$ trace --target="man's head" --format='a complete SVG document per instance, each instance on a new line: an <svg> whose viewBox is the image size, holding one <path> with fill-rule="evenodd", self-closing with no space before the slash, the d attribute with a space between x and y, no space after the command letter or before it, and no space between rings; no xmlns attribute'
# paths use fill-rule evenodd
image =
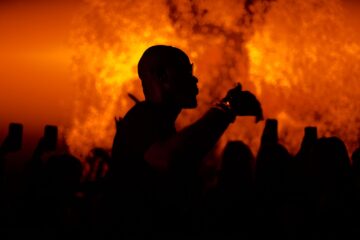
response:
<svg viewBox="0 0 360 240"><path fill-rule="evenodd" d="M138 64L138 74L141 80L146 101L149 101L163 104L164 103L172 104L182 108L193 108L197 106L196 96L198 93L197 82L197 78L193 76L192 66L187 55L179 49L174 47L161 45L156 45L147 49L142 56Z"/></svg>

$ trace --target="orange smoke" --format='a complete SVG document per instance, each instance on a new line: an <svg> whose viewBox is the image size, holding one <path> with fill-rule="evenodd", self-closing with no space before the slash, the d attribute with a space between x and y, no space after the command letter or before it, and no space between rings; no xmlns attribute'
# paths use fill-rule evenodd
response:
<svg viewBox="0 0 360 240"><path fill-rule="evenodd" d="M241 82L245 88L254 91L262 102L266 117L278 118L281 141L293 152L297 150L305 125L318 125L320 135L337 135L346 141L348 148L352 149L359 144L360 102L360 83L356 76L360 74L360 43L353 19L347 18L347 9L344 1L336 0L320 1L316 0L302 1L279 0L274 2L262 1L249 4L244 0L234 0L221 2L208 0L196 1L175 0L157 1L121 1L89 0L85 9L76 19L76 27L70 40L73 51L72 76L79 89L75 109L75 114L72 126L69 130L67 140L73 153L79 156L87 154L94 145L110 149L115 129L114 116L123 116L134 103L126 94L131 93L142 99L142 93L136 70L137 62L146 48L155 44L166 44L176 46L188 53L195 66L195 74L199 77L199 110L184 111L179 118L178 124L180 128L194 121L216 100L224 96L227 90L237 82ZM256 151L263 124L255 125L253 119L244 118L234 123L226 133L221 143L225 143L228 139L242 139Z"/></svg>

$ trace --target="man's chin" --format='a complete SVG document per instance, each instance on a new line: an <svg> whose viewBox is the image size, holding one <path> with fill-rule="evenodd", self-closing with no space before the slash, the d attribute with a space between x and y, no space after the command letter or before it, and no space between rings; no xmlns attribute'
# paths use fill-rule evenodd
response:
<svg viewBox="0 0 360 240"><path fill-rule="evenodd" d="M195 101L189 102L184 104L183 107L185 109L193 109L197 107L197 104L198 106L196 99Z"/></svg>

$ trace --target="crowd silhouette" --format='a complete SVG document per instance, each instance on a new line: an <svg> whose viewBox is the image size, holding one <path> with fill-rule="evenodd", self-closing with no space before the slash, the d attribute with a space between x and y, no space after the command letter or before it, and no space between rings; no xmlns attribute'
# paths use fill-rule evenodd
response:
<svg viewBox="0 0 360 240"><path fill-rule="evenodd" d="M57 126L45 126L44 133L25 168L20 191L10 210L0 196L1 224L2 228L43 228L69 231L81 229L97 229L130 233L166 232L212 234L231 234L247 239L260 239L272 237L287 239L319 238L332 239L342 239L360 236L360 147L349 158L345 143L337 137L318 138L316 126L305 126L303 139L297 154L293 155L278 141L278 120L266 119L259 149L255 155L245 143L239 140L228 142L221 157L221 168L210 178L202 174L205 156L211 151L225 130L239 116L254 116L257 122L263 119L261 105L253 94L241 89L241 84L230 90L225 97L206 112L202 118L180 131L175 130L175 120L182 109L197 107L197 79L192 72L192 65L184 52L174 47L158 45L148 48L139 61L138 70L145 96L145 101L134 100L135 104L123 118L116 119L116 133L111 151L95 147L82 162L67 151L57 151ZM17 123L11 123L7 135L0 147L1 194L4 194L5 163L9 153L19 151L22 144L23 126Z"/></svg>

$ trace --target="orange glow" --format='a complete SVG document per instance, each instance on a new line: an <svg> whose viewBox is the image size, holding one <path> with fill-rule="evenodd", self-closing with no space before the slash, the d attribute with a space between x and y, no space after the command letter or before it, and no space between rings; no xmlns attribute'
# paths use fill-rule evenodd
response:
<svg viewBox="0 0 360 240"><path fill-rule="evenodd" d="M79 18L79 27L75 33L72 41L76 49L74 65L75 79L84 89L84 95L78 97L77 118L67 138L75 153L85 153L92 145L110 147L114 130L113 116L123 116L133 103L126 95L129 91L140 98L142 97L136 71L137 62L143 51L149 46L155 44L168 44L182 48L188 53L197 67L196 72L200 80L199 111L189 111L182 114L179 121L179 128L195 120L209 107L212 102L224 95L227 89L239 80L247 89L254 90L263 102L266 116L279 119L281 140L295 153L301 139L304 125L319 125L320 135L335 134L343 138L352 150L359 142L359 101L360 85L357 76L360 70L359 61L360 39L353 26L346 22L346 8L342 1L335 0L327 1L291 1L279 0L271 4L264 2L252 5L251 9L255 14L251 17L243 7L245 1L226 1L226 4L212 1L200 1L193 3L187 1L175 0L173 1L160 1L155 4L151 1L123 1L119 4L108 1L89 1L88 10L85 15ZM256 150L263 125L256 126L247 118L236 122L226 133L222 143L229 139L243 139Z"/></svg>
<svg viewBox="0 0 360 240"><path fill-rule="evenodd" d="M67 46L68 34L71 30L71 20L73 12L78 8L74 3L70 6L62 2L56 1L46 4L40 1L27 1L18 0L14 1L1 1L0 6L0 113L1 142L6 132L8 123L13 121L23 123L25 138L30 134L35 138L42 133L44 124L60 125L61 130L71 123L70 115L73 108L74 93L75 89L69 79L72 50Z"/></svg>
<svg viewBox="0 0 360 240"><path fill-rule="evenodd" d="M33 8L38 10L31 13L25 10L14 12L5 11L14 24L10 29L17 29L20 21L22 36L31 32L30 37L13 42L16 31L9 32L0 42L6 57L1 59L0 77L16 80L12 82L1 82L2 89L8 89L1 92L0 112L12 118L17 118L17 109L24 109L26 116L18 119L5 119L11 121L30 120L35 123L39 121L62 125L67 129L66 138L72 152L78 156L85 156L93 146L110 148L115 130L114 117L124 115L134 103L126 94L131 93L142 99L142 93L136 70L138 61L145 48L155 44L166 44L176 46L187 52L195 66L195 73L199 79L199 109L182 112L178 122L179 129L196 120L212 103L225 95L227 90L237 82L241 82L245 89L254 91L263 104L265 117L278 119L281 140L292 152L296 152L306 125L318 125L320 135L336 135L344 139L350 151L359 145L360 127L360 35L360 7L351 0L315 0L299 1L293 0L257 1L246 10L244 0L211 1L163 0L159 1L129 0L118 1L104 0L85 0L76 4L66 3L63 8ZM255 125L253 119L238 119L229 129L219 145L224 144L227 140L242 139L256 151L264 123ZM23 73L18 71L19 60L25 65ZM3 101L12 101L12 108ZM30 80L18 80L24 77Z"/></svg>
<svg viewBox="0 0 360 240"><path fill-rule="evenodd" d="M359 25L349 23L349 10L344 1L290 1L280 0L273 4L265 19L265 24L257 29L246 45L248 50L250 61L250 79L255 83L257 92L262 96L267 113L279 119L282 126L282 131L288 133L290 137L285 137L283 132L283 141L293 149L296 145L291 136L299 137L301 128L305 125L318 125L321 135L337 135L346 141L350 150L359 144L360 128L360 82L358 78L360 69L360 44ZM281 96L270 96L273 91L279 92ZM273 107L266 106L274 103L279 106Z"/></svg>

